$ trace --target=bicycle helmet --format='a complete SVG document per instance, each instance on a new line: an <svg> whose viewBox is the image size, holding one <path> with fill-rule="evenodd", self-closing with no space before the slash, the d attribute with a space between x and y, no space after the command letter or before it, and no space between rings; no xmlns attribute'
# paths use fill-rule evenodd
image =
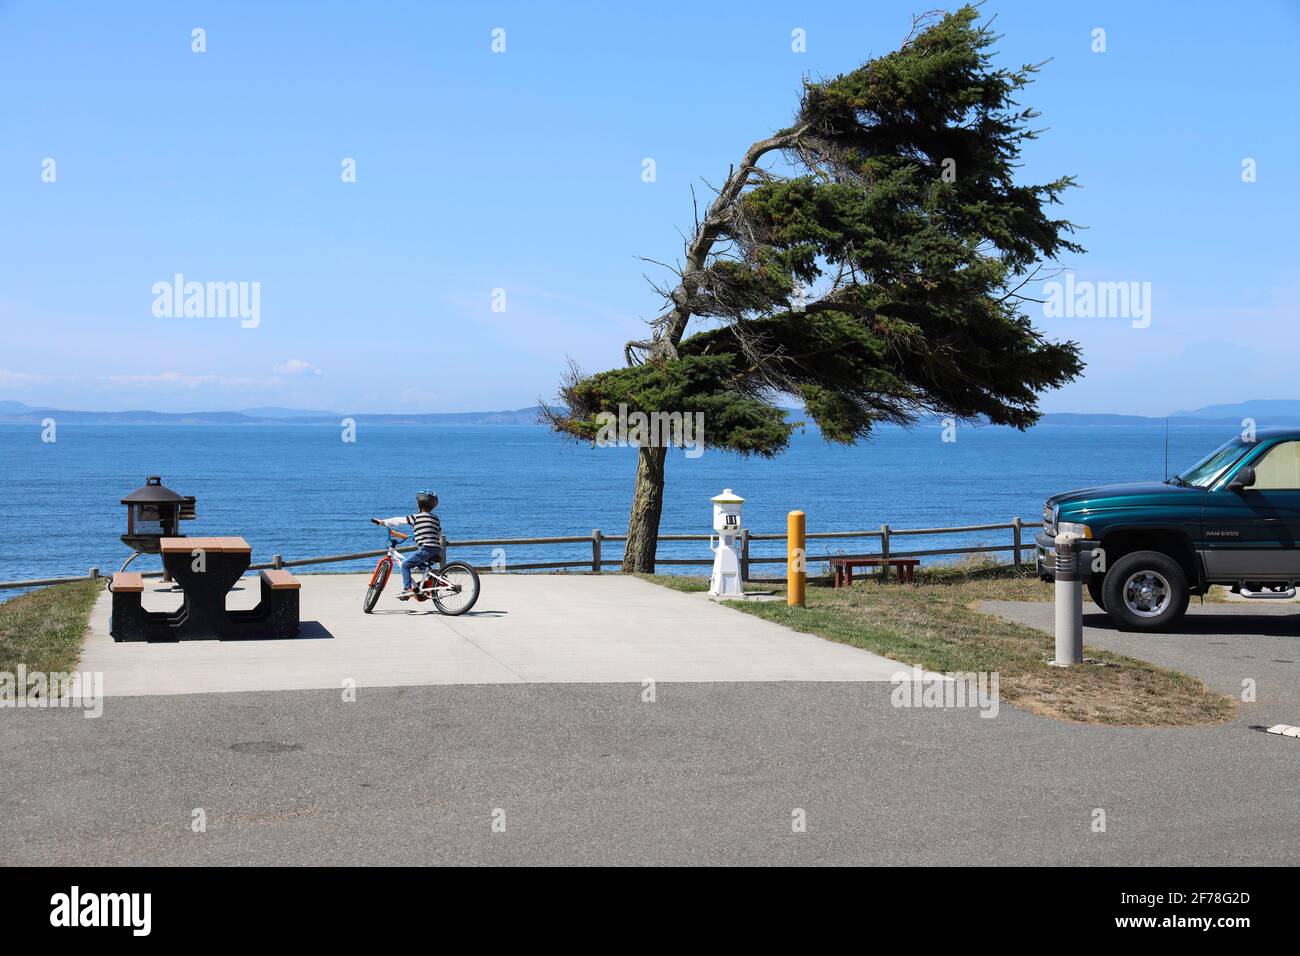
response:
<svg viewBox="0 0 1300 956"><path fill-rule="evenodd" d="M431 490L422 490L416 495L417 506L422 509L426 507L431 510L437 507L439 499L436 493Z"/></svg>

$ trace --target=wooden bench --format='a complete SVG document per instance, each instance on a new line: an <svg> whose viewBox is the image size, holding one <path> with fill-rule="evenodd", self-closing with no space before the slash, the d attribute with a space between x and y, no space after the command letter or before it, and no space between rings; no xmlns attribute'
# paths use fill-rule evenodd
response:
<svg viewBox="0 0 1300 956"><path fill-rule="evenodd" d="M116 593L142 593L144 588L142 574L134 572L118 572L113 574L110 590Z"/></svg>
<svg viewBox="0 0 1300 956"><path fill-rule="evenodd" d="M831 558L834 588L852 586L854 567L879 567L883 570L888 567L895 567L898 572L898 578L901 582L910 583L914 581L914 570L920 563L919 559L909 558L887 558L880 556L844 556Z"/></svg>
<svg viewBox="0 0 1300 956"><path fill-rule="evenodd" d="M111 577L110 588L111 593L110 632L115 641L143 641L147 639L150 616L143 610L142 599L144 584L142 574L134 572L117 572Z"/></svg>
<svg viewBox="0 0 1300 956"><path fill-rule="evenodd" d="M301 589L301 583L297 578L287 571L278 569L260 571L260 576L272 590Z"/></svg>
<svg viewBox="0 0 1300 956"><path fill-rule="evenodd" d="M269 626L271 638L288 639L298 636L300 625L300 580L289 572L281 569L260 571L261 600L254 612L254 618Z"/></svg>

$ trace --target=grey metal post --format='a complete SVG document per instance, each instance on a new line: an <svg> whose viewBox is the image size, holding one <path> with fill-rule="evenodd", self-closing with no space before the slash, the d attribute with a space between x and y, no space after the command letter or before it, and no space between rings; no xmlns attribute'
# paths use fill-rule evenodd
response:
<svg viewBox="0 0 1300 956"><path fill-rule="evenodd" d="M592 572L597 574L601 573L602 555L602 544L603 534L600 529L593 529L592 534Z"/></svg>
<svg viewBox="0 0 1300 956"><path fill-rule="evenodd" d="M100 576L100 572L98 567L93 567L89 569L89 576L92 581L98 580Z"/></svg>
<svg viewBox="0 0 1300 956"><path fill-rule="evenodd" d="M1018 516L1013 519L1013 563L1015 568L1020 568L1022 564L1021 554L1022 536L1022 519Z"/></svg>
<svg viewBox="0 0 1300 956"><path fill-rule="evenodd" d="M439 540L439 544L441 555L439 566L440 571L447 565L447 539L445 534L440 534Z"/></svg>
<svg viewBox="0 0 1300 956"><path fill-rule="evenodd" d="M273 558L273 565L274 569L283 569L283 559L281 554L275 554Z"/></svg>
<svg viewBox="0 0 1300 956"><path fill-rule="evenodd" d="M749 581L749 533L748 529L742 529L740 534L741 538L740 563L740 575L742 583Z"/></svg>
<svg viewBox="0 0 1300 956"><path fill-rule="evenodd" d="M1055 540L1056 554L1055 577L1055 658L1052 663L1056 666L1066 666L1083 662L1082 606L1082 575L1079 568L1079 535L1069 532L1058 534Z"/></svg>

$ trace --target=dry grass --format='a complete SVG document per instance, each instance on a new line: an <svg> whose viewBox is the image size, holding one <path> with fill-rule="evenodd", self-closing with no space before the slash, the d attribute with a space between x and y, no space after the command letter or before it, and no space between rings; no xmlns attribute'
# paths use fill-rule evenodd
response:
<svg viewBox="0 0 1300 956"><path fill-rule="evenodd" d="M1180 726L1223 722L1235 716L1235 700L1209 690L1199 679L1097 648L1086 648L1087 656L1102 663L1063 668L1047 666L1054 652L1052 635L975 611L980 600L1052 600L1052 585L1038 581L1031 571L975 561L925 570L912 586L868 581L847 589L809 587L806 608L788 608L784 603L731 603L732 607L798 630L859 647L935 672L975 671L999 674L1001 699L1031 712L1068 721L1125 726Z"/></svg>
<svg viewBox="0 0 1300 956"><path fill-rule="evenodd" d="M0 671L14 673L19 664L25 664L28 670L48 673L73 671L78 663L91 609L102 588L102 582L87 581L49 587L29 592L0 604Z"/></svg>

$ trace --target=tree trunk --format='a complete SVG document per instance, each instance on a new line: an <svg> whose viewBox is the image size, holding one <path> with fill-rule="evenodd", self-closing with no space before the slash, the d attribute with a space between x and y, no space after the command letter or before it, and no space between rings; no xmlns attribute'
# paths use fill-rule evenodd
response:
<svg viewBox="0 0 1300 956"><path fill-rule="evenodd" d="M664 469L667 452L666 447L641 447L638 452L638 465L622 569L624 573L636 572L653 573L655 569L655 555L664 493Z"/></svg>

